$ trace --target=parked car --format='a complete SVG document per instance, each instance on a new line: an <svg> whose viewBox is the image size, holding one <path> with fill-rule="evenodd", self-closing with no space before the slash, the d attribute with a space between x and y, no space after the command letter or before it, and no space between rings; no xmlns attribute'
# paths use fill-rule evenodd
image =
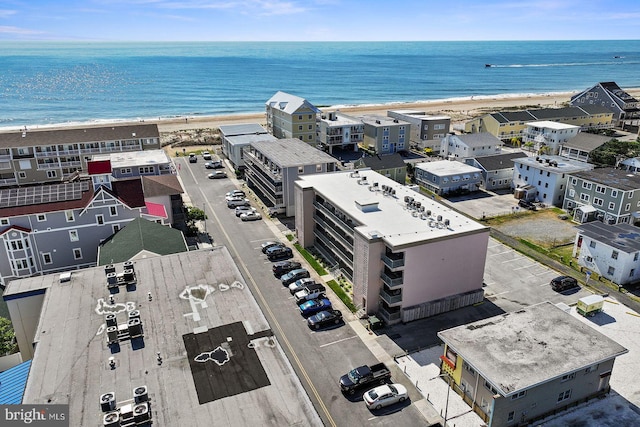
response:
<svg viewBox="0 0 640 427"><path fill-rule="evenodd" d="M225 172L221 171L218 171L208 174L208 178L211 179L218 179L227 178L227 176Z"/></svg>
<svg viewBox="0 0 640 427"><path fill-rule="evenodd" d="M261 214L257 212L255 210L253 211L249 211L240 215L240 219L243 221L252 221L259 220L262 218Z"/></svg>
<svg viewBox="0 0 640 427"><path fill-rule="evenodd" d="M307 319L307 323L310 329L319 329L322 327L333 324L339 324L342 320L342 313L338 310L330 309L332 310L324 310L317 313L311 316Z"/></svg>
<svg viewBox="0 0 640 427"><path fill-rule="evenodd" d="M306 286L310 284L314 284L315 283L314 279L308 278L304 278L302 279L296 280L295 282L288 285L288 288L291 294L293 295L297 292L302 289Z"/></svg>
<svg viewBox="0 0 640 427"><path fill-rule="evenodd" d="M384 384L391 378L391 372L384 363L378 363L370 366L363 365L353 369L346 374L340 377L339 383L342 391L350 394L354 394L356 390L375 383Z"/></svg>
<svg viewBox="0 0 640 427"><path fill-rule="evenodd" d="M202 154L204 160L211 160L212 158L212 156L209 151L204 151Z"/></svg>
<svg viewBox="0 0 640 427"><path fill-rule="evenodd" d="M402 384L386 384L374 388L364 393L363 398L366 405L369 409L377 409L397 403L405 401L408 397L407 389Z"/></svg>
<svg viewBox="0 0 640 427"><path fill-rule="evenodd" d="M520 199L518 202L518 206L530 210L536 210L536 206L531 202L525 199Z"/></svg>
<svg viewBox="0 0 640 427"><path fill-rule="evenodd" d="M325 297L324 292L326 291L325 286L319 283L313 283L315 284L310 284L295 293L294 296L296 303L299 304L307 300L320 298Z"/></svg>
<svg viewBox="0 0 640 427"><path fill-rule="evenodd" d="M287 286L292 283L299 279L306 278L310 277L310 274L308 270L302 268L300 269L293 270L283 275L280 279L283 285Z"/></svg>
<svg viewBox="0 0 640 427"><path fill-rule="evenodd" d="M268 249L266 253L267 257L270 261L279 261L289 259L293 257L293 252L291 248L282 246L275 246L277 247L272 247Z"/></svg>
<svg viewBox="0 0 640 427"><path fill-rule="evenodd" d="M269 248L276 246L280 246L284 247L285 245L283 243L274 241L268 241L261 244L261 250L263 254L265 254Z"/></svg>
<svg viewBox="0 0 640 427"><path fill-rule="evenodd" d="M189 162L192 163L197 163L197 158L195 154L196 153L189 153Z"/></svg>
<svg viewBox="0 0 640 427"><path fill-rule="evenodd" d="M566 290L575 288L579 286L577 279L569 276L559 276L553 279L552 279L550 283L552 290L559 292L565 291Z"/></svg>
<svg viewBox="0 0 640 427"><path fill-rule="evenodd" d="M321 311L326 310L332 309L332 306L330 300L326 298L322 298L318 299L314 299L306 301L298 306L299 310L302 315L306 317L312 315Z"/></svg>
<svg viewBox="0 0 640 427"><path fill-rule="evenodd" d="M227 201L227 206L230 208L235 208L239 206L250 206L250 203L248 199L244 198L235 198Z"/></svg>
<svg viewBox="0 0 640 427"><path fill-rule="evenodd" d="M293 270L302 268L301 263L293 261L280 261L272 264L272 271L275 277L279 277Z"/></svg>
<svg viewBox="0 0 640 427"><path fill-rule="evenodd" d="M225 195L225 200L228 200L226 201L236 198L242 198L246 197L246 195L244 191L240 190L232 190L234 191L227 192Z"/></svg>
<svg viewBox="0 0 640 427"><path fill-rule="evenodd" d="M223 163L219 160L218 161L214 161L206 162L204 165L206 169L217 169L224 168L224 167Z"/></svg>
<svg viewBox="0 0 640 427"><path fill-rule="evenodd" d="M240 215L251 211L255 211L256 210L254 207L248 206L239 206L235 208L235 215L236 217L240 217Z"/></svg>

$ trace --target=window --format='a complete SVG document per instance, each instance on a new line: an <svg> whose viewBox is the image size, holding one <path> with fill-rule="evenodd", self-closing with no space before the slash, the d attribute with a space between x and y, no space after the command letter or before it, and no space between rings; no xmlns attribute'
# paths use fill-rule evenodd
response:
<svg viewBox="0 0 640 427"><path fill-rule="evenodd" d="M110 216L116 216L117 214L117 207L115 206L110 206Z"/></svg>
<svg viewBox="0 0 640 427"><path fill-rule="evenodd" d="M119 224L115 224L112 226L113 232L114 233L119 232L120 228Z"/></svg>
<svg viewBox="0 0 640 427"><path fill-rule="evenodd" d="M575 378L575 373L570 373L572 374L568 374L563 376L562 375L561 382L564 382L572 379Z"/></svg>
<svg viewBox="0 0 640 427"><path fill-rule="evenodd" d="M585 202L589 202L591 196L585 193L581 193L580 196L580 200Z"/></svg>
<svg viewBox="0 0 640 427"><path fill-rule="evenodd" d="M51 253L43 253L42 256L44 264L52 264L52 260Z"/></svg>
<svg viewBox="0 0 640 427"><path fill-rule="evenodd" d="M308 126L308 130L312 130L313 129L313 125L309 124Z"/></svg>
<svg viewBox="0 0 640 427"><path fill-rule="evenodd" d="M615 268L611 266L609 266L608 269L607 274L609 275L613 275L615 272Z"/></svg>
<svg viewBox="0 0 640 427"><path fill-rule="evenodd" d="M615 204L614 202L610 202L608 206L609 211L610 210L614 210L615 208Z"/></svg>
<svg viewBox="0 0 640 427"><path fill-rule="evenodd" d="M74 248L73 251L74 259L78 260L81 259L82 259L82 253L81 248Z"/></svg>
<svg viewBox="0 0 640 427"><path fill-rule="evenodd" d="M526 394L526 390L522 391L519 391L521 392L515 394L511 396L511 399L514 400L524 397Z"/></svg>
<svg viewBox="0 0 640 427"><path fill-rule="evenodd" d="M299 166L298 169L298 174L303 174L304 170L304 167L303 166Z"/></svg>
<svg viewBox="0 0 640 427"><path fill-rule="evenodd" d="M79 239L78 233L77 230L70 230L69 233L70 241L78 241Z"/></svg>
<svg viewBox="0 0 640 427"><path fill-rule="evenodd" d="M298 115L298 120L302 120L303 118L303 116L302 115Z"/></svg>
<svg viewBox="0 0 640 427"><path fill-rule="evenodd" d="M445 124L435 124L434 126L434 130L441 130L445 129Z"/></svg>
<svg viewBox="0 0 640 427"><path fill-rule="evenodd" d="M96 223L99 225L103 225L104 223L104 219L103 215L96 215Z"/></svg>
<svg viewBox="0 0 640 427"><path fill-rule="evenodd" d="M9 219L5 218L1 218L3 219L0 219L0 225L9 225Z"/></svg>
<svg viewBox="0 0 640 427"><path fill-rule="evenodd" d="M612 253L611 258L614 259L618 259L618 255L619 255L618 251L614 251L616 250L612 251Z"/></svg>
<svg viewBox="0 0 640 427"><path fill-rule="evenodd" d="M310 113L308 116L308 119L312 119L312 115Z"/></svg>
<svg viewBox="0 0 640 427"><path fill-rule="evenodd" d="M557 402L559 403L570 398L571 396L571 389L569 389L559 394Z"/></svg>
<svg viewBox="0 0 640 427"><path fill-rule="evenodd" d="M21 179L26 179L27 176L26 173L21 171L22 172L18 172L18 178Z"/></svg>
<svg viewBox="0 0 640 427"><path fill-rule="evenodd" d="M594 197L593 201L593 205L596 206L603 206L603 200L597 197Z"/></svg>
<svg viewBox="0 0 640 427"><path fill-rule="evenodd" d="M131 168L122 168L121 170L121 174L131 174L132 170Z"/></svg>
<svg viewBox="0 0 640 427"><path fill-rule="evenodd" d="M476 372L470 365L465 362L463 364L464 369L471 373L475 378Z"/></svg>
<svg viewBox="0 0 640 427"><path fill-rule="evenodd" d="M153 173L153 167L149 166L145 166L143 167L139 167L139 173L142 174L149 174Z"/></svg>
<svg viewBox="0 0 640 427"><path fill-rule="evenodd" d="M631 207L631 204L629 203L628 202L625 206L625 211L629 211Z"/></svg>
<svg viewBox="0 0 640 427"><path fill-rule="evenodd" d="M590 248L595 248L596 246L596 242L592 240L591 242L590 240L590 245L589 243Z"/></svg>
<svg viewBox="0 0 640 427"><path fill-rule="evenodd" d="M612 190L611 193L611 197L616 198L614 197L618 197L617 196L618 191L616 190Z"/></svg>
<svg viewBox="0 0 640 427"><path fill-rule="evenodd" d="M303 130L303 126L301 125L299 125L298 128L299 131L302 131Z"/></svg>
<svg viewBox="0 0 640 427"><path fill-rule="evenodd" d="M575 197L575 190L573 189L569 189L569 196L571 197Z"/></svg>
<svg viewBox="0 0 640 427"><path fill-rule="evenodd" d="M634 255L634 261L638 261L639 257L639 253L637 251Z"/></svg>
<svg viewBox="0 0 640 427"><path fill-rule="evenodd" d="M44 214L38 214L37 217L37 221L40 222L46 221L46 215Z"/></svg>
<svg viewBox="0 0 640 427"><path fill-rule="evenodd" d="M55 178L56 176L56 171L54 170L47 170L46 174L47 176L47 178Z"/></svg>
<svg viewBox="0 0 640 427"><path fill-rule="evenodd" d="M585 369L585 374L587 374L596 371L599 365L595 364L597 365L593 365Z"/></svg>
<svg viewBox="0 0 640 427"><path fill-rule="evenodd" d="M596 185L596 187L595 191L602 194L605 194L606 190L606 188L604 186Z"/></svg>
<svg viewBox="0 0 640 427"><path fill-rule="evenodd" d="M589 190L591 190L592 186L592 183L588 182L583 182L582 184L582 188Z"/></svg>
<svg viewBox="0 0 640 427"><path fill-rule="evenodd" d="M497 390L492 386L491 385L491 384L487 382L489 381L485 381L484 383L484 387L492 392L493 395L497 394Z"/></svg>
<svg viewBox="0 0 640 427"><path fill-rule="evenodd" d="M631 269L629 275L629 277L633 277L635 274L635 269Z"/></svg>
<svg viewBox="0 0 640 427"><path fill-rule="evenodd" d="M547 188L548 188L549 184L547 183L549 182L545 183L544 187Z"/></svg>
<svg viewBox="0 0 640 427"><path fill-rule="evenodd" d="M574 185L578 184L577 183L577 179L576 178L572 178L571 180L571 184Z"/></svg>
<svg viewBox="0 0 640 427"><path fill-rule="evenodd" d="M507 422L511 422L514 421L515 413L516 412L512 411L508 413L508 415Z"/></svg>
<svg viewBox="0 0 640 427"><path fill-rule="evenodd" d="M74 213L73 211L65 211L65 215L67 223L68 222L72 222L75 220Z"/></svg>

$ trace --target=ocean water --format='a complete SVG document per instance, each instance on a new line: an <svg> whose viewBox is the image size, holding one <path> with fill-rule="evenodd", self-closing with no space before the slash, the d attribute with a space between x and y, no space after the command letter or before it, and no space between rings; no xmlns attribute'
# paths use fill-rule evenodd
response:
<svg viewBox="0 0 640 427"><path fill-rule="evenodd" d="M561 92L585 89L600 81L615 81L623 88L640 87L640 40L626 41L400 42L233 42L155 43L29 42L0 42L0 128L125 120L221 115L264 111L264 103L279 89L303 97L318 107L393 103L489 96Z"/></svg>

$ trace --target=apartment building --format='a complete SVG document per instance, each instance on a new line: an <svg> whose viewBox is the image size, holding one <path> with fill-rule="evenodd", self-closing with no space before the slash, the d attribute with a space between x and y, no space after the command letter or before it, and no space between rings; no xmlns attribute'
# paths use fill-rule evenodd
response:
<svg viewBox="0 0 640 427"><path fill-rule="evenodd" d="M614 119L616 126L623 126L625 122L640 119L640 102L632 96L623 90L614 82L600 82L595 85L571 97L570 104L577 107L594 106L605 108L613 113Z"/></svg>
<svg viewBox="0 0 640 427"><path fill-rule="evenodd" d="M246 123L248 124L226 125L219 126L222 140L222 152L231 163L235 170L241 170L245 169L243 149L249 146L252 142L270 140L276 140L277 138L270 134L260 125L256 123Z"/></svg>
<svg viewBox="0 0 640 427"><path fill-rule="evenodd" d="M334 148L339 148L345 150L358 151L358 146L364 142L364 123L359 119L336 111L321 115L318 121L318 148L326 151L331 155Z"/></svg>
<svg viewBox="0 0 640 427"><path fill-rule="evenodd" d="M434 193L439 195L443 195L460 192L473 192L478 190L482 181L482 171L478 168L461 162L450 160L439 160L441 161L423 162L415 164L415 169L414 174L416 183Z"/></svg>
<svg viewBox="0 0 640 427"><path fill-rule="evenodd" d="M577 135L580 130L579 126L550 121L526 122L523 139L523 143L531 142L535 151L540 152L544 151L545 154L554 155L559 154L560 146L569 141Z"/></svg>
<svg viewBox="0 0 640 427"><path fill-rule="evenodd" d="M409 122L389 117L374 115L367 115L359 117L364 125L364 137L363 146L367 149L377 154L381 155L390 154L409 149L411 126Z"/></svg>
<svg viewBox="0 0 640 427"><path fill-rule="evenodd" d="M407 170L407 165L404 161L403 157L398 153L380 156L379 155L371 156L364 156L358 159L353 162L354 169L368 168L395 181L400 184L406 184Z"/></svg>
<svg viewBox="0 0 640 427"><path fill-rule="evenodd" d="M594 165L557 156L542 156L513 158L514 168L512 183L516 198L539 202L549 205L561 207L563 204L570 174L582 171L592 170Z"/></svg>
<svg viewBox="0 0 640 427"><path fill-rule="evenodd" d="M156 150L148 150L94 155L89 163L100 162L107 162L113 179L124 179L142 176L156 176L176 173L173 163L164 150L158 149ZM87 169L88 174L91 174L89 165Z"/></svg>
<svg viewBox="0 0 640 427"><path fill-rule="evenodd" d="M248 149L244 148L244 158L246 167L245 176L247 184L264 202L272 213L283 213L287 216L295 215L294 183L299 177L304 175L331 172L336 170L336 159L324 152L296 139L289 138L272 141L262 141L252 142Z"/></svg>
<svg viewBox="0 0 640 427"><path fill-rule="evenodd" d="M414 110L389 110L386 114L390 117L405 121L411 123L410 141L414 144L422 149L429 148L434 154L438 154L440 150L440 141L450 132L451 122L451 117L444 115L427 115L424 111Z"/></svg>
<svg viewBox="0 0 640 427"><path fill-rule="evenodd" d="M601 168L574 173L573 172L567 184L563 208L573 214L574 221L582 223L598 220L610 224L633 223L640 213L640 176L622 170L610 168Z"/></svg>
<svg viewBox="0 0 640 427"><path fill-rule="evenodd" d="M527 123L535 121L552 121L579 126L581 131L591 130L610 129L615 125L614 113L602 106L592 105L583 105L579 107L552 108L531 110L495 112L478 117L465 123L465 132L472 133L488 132L503 141L509 141L515 138L523 138Z"/></svg>
<svg viewBox="0 0 640 427"><path fill-rule="evenodd" d="M479 302L483 299L482 284L489 233L489 228L469 219L432 199L373 171L363 169L324 174L302 175L295 184L295 224L299 245L321 254L335 275L342 275L353 284L353 304L367 314L379 316L388 324L410 321L435 315Z"/></svg>
<svg viewBox="0 0 640 427"><path fill-rule="evenodd" d="M316 145L316 117L321 111L305 99L280 91L279 91L266 102L266 110L267 128L270 133L277 138L298 139L312 145Z"/></svg>
<svg viewBox="0 0 640 427"><path fill-rule="evenodd" d="M577 259L579 265L599 275L608 279L619 286L623 286L640 281L640 234L636 226L624 223L616 224L608 224L597 221L593 221L578 226L573 251L573 257Z"/></svg>
<svg viewBox="0 0 640 427"><path fill-rule="evenodd" d="M494 136L486 132L481 133L459 135L449 134L441 140L440 157L445 158L462 161L467 158L499 154L501 153L502 142Z"/></svg>
<svg viewBox="0 0 640 427"><path fill-rule="evenodd" d="M140 124L138 125L74 128L51 130L26 130L15 132L0 133L0 186L27 185L41 183L61 182L87 170L87 163L94 155L147 150L161 149L158 127L154 124Z"/></svg>
<svg viewBox="0 0 640 427"><path fill-rule="evenodd" d="M481 170L481 175L480 188L488 191L513 188L513 178L515 167L513 160L515 159L527 157L524 152L509 153L478 157L465 159L465 163Z"/></svg>
<svg viewBox="0 0 640 427"><path fill-rule="evenodd" d="M609 381L616 357L626 354L629 350L548 301L518 310L442 331L437 334L445 345L441 366L442 376L446 377L452 389L464 398L465 402L491 427L530 425L543 418L573 407L593 397L603 395L610 390Z"/></svg>

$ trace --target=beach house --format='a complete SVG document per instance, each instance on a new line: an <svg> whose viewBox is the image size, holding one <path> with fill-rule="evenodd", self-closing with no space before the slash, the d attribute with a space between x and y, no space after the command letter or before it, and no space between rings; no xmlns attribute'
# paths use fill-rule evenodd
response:
<svg viewBox="0 0 640 427"><path fill-rule="evenodd" d="M451 125L451 117L444 115L427 115L424 111L416 110L389 110L386 114L390 117L405 121L411 123L411 129L410 138L411 144L422 150L427 149L428 153L439 154L441 140L449 133Z"/></svg>
<svg viewBox="0 0 640 427"><path fill-rule="evenodd" d="M343 150L358 151L358 147L364 140L364 124L360 119L338 112L329 112L325 115L323 113L318 120L318 148L326 151L332 155L334 148L338 148Z"/></svg>
<svg viewBox="0 0 640 427"><path fill-rule="evenodd" d="M571 159L587 162L589 161L591 152L598 148L613 138L607 136L584 132L579 132L576 136L560 144L559 155Z"/></svg>
<svg viewBox="0 0 640 427"><path fill-rule="evenodd" d="M465 159L465 163L480 169L482 176L480 184L480 188L489 191L512 188L513 174L515 167L513 160L519 158L523 158L527 156L524 152L516 152L512 153L508 153L471 158Z"/></svg>
<svg viewBox="0 0 640 427"><path fill-rule="evenodd" d="M373 153L382 155L395 153L409 149L411 126L409 122L389 117L377 115L365 115L359 117L364 125L364 134L363 147Z"/></svg>
<svg viewBox="0 0 640 427"><path fill-rule="evenodd" d="M254 123L249 123L245 124L241 124L223 125L219 126L222 142L222 151L232 165L234 169L239 170L245 169L243 153L243 149L249 146L251 142L267 140L276 140L277 138L267 132L260 124Z"/></svg>
<svg viewBox="0 0 640 427"><path fill-rule="evenodd" d="M526 145L531 142L533 150L537 152L552 155L558 155L561 145L567 142L576 136L580 130L580 126L571 125L563 123L545 120L526 123L522 142Z"/></svg>
<svg viewBox="0 0 640 427"><path fill-rule="evenodd" d="M416 163L414 172L416 183L430 191L438 195L450 195L477 191L481 184L482 180L482 170L474 166L461 162L450 160L441 160L437 161Z"/></svg>
<svg viewBox="0 0 640 427"><path fill-rule="evenodd" d="M267 131L277 138L299 139L309 144L316 145L316 117L321 111L308 101L300 97L279 91L266 102Z"/></svg>
<svg viewBox="0 0 640 427"><path fill-rule="evenodd" d="M502 142L490 133L486 132L460 135L452 134L448 134L441 141L440 155L442 158L463 161L467 158L499 154L501 153Z"/></svg>
<svg viewBox="0 0 640 427"><path fill-rule="evenodd" d="M623 127L626 122L638 121L640 118L640 102L635 98L623 90L614 82L600 82L595 85L571 97L570 104L577 107L594 106L599 106L605 108L613 113L616 126Z"/></svg>

